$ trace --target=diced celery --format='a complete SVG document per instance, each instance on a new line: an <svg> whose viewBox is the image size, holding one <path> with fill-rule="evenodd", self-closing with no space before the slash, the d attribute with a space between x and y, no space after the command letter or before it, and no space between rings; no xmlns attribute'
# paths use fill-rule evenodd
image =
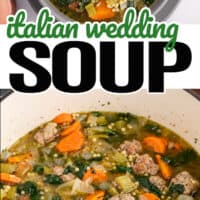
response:
<svg viewBox="0 0 200 200"><path fill-rule="evenodd" d="M0 166L1 172L12 174L16 169L16 165L14 164L4 163L0 163Z"/></svg>
<svg viewBox="0 0 200 200"><path fill-rule="evenodd" d="M93 3L89 3L85 8L88 14L88 16L94 16L96 14L96 10Z"/></svg>
<svg viewBox="0 0 200 200"><path fill-rule="evenodd" d="M97 118L97 124L100 125L106 125L107 124L107 120L106 120L105 116L101 116Z"/></svg>
<svg viewBox="0 0 200 200"><path fill-rule="evenodd" d="M124 176L120 176L116 178L115 177L115 181L118 185L122 191L122 192L126 192L126 193L130 192L134 189L134 185L133 181L132 181L130 176L128 175L122 175Z"/></svg>
<svg viewBox="0 0 200 200"><path fill-rule="evenodd" d="M123 156L123 154L116 151L113 155L112 153L112 160L116 162L118 164L124 164L127 162L127 158L126 158L124 154Z"/></svg>

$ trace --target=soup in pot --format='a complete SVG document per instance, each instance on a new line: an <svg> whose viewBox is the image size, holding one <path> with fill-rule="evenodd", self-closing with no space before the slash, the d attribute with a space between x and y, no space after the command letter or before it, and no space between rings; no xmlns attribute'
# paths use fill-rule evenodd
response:
<svg viewBox="0 0 200 200"><path fill-rule="evenodd" d="M71 114L67 113L61 113L50 121L43 124L28 133L23 137L18 140L9 148L2 151L0 163L1 169L0 176L1 200L162 200L200 200L200 157L196 151L185 141L172 131L165 127L149 119L128 113L106 112L96 112L75 113Z"/></svg>

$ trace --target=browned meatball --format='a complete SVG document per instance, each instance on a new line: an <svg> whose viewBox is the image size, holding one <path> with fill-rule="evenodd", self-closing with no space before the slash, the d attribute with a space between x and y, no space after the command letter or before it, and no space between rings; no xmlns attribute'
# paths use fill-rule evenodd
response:
<svg viewBox="0 0 200 200"><path fill-rule="evenodd" d="M143 154L145 155L142 155L138 157L137 158L135 162L132 166L133 169L135 173L141 175L148 174L153 175L157 174L157 173L159 169L158 165L154 162L154 160L147 154Z"/></svg>
<svg viewBox="0 0 200 200"><path fill-rule="evenodd" d="M184 194L191 194L191 193L196 191L197 190L199 186L199 182L192 177L187 171L184 171L179 173L172 179L170 184L180 184L184 186L185 190L184 189Z"/></svg>
<svg viewBox="0 0 200 200"><path fill-rule="evenodd" d="M157 176L150 176L150 178L149 179L152 184L156 186L162 191L166 188L166 181L162 178L160 176L156 175Z"/></svg>
<svg viewBox="0 0 200 200"><path fill-rule="evenodd" d="M128 153L126 154L130 154L128 155L132 154L141 153L142 151L142 146L140 142L141 141L135 140L131 140L133 141L126 141L122 144L120 145L120 149L123 150L124 150Z"/></svg>

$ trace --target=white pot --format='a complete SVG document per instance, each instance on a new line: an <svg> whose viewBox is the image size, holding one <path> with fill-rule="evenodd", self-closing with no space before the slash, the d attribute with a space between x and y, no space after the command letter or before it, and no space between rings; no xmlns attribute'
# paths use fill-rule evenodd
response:
<svg viewBox="0 0 200 200"><path fill-rule="evenodd" d="M54 90L50 90L44 93L36 95L14 93L1 102L1 148L7 147L17 140L20 137L37 126L44 122L52 119L56 115L61 112L72 112L87 111L102 110L109 111L130 112L138 115L147 116L145 117L151 116L152 119L170 128L176 132L182 137L186 139L200 153L200 127L199 129L200 121L200 102L184 90L167 90L166 94L157 94L151 95L143 91L134 94L124 95L117 95L105 92L102 90L94 90L91 92L78 95L73 95L65 94ZM199 138L199 142L195 144L195 138Z"/></svg>

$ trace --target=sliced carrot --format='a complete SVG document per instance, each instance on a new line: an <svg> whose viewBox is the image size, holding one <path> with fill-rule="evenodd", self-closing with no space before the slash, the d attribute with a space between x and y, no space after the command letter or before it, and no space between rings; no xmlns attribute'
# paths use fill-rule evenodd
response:
<svg viewBox="0 0 200 200"><path fill-rule="evenodd" d="M12 184L10 185L15 184L17 184L21 182L21 178L18 177L14 175L6 173L0 173L0 182L8 184Z"/></svg>
<svg viewBox="0 0 200 200"><path fill-rule="evenodd" d="M84 199L87 200L103 200L105 195L105 191L104 191L98 190L100 191L95 191L95 193L89 195Z"/></svg>
<svg viewBox="0 0 200 200"><path fill-rule="evenodd" d="M170 179L172 175L172 168L164 161L162 159L160 155L156 155L155 158L156 156L156 160L159 166L161 173L163 177L163 178L168 179Z"/></svg>
<svg viewBox="0 0 200 200"><path fill-rule="evenodd" d="M62 113L58 115L53 119L53 122L57 123L57 124L70 123L73 121L73 118L71 114L66 113Z"/></svg>
<svg viewBox="0 0 200 200"><path fill-rule="evenodd" d="M159 200L161 199L154 194L152 193L145 193L139 196L139 198L141 200Z"/></svg>
<svg viewBox="0 0 200 200"><path fill-rule="evenodd" d="M90 179L90 181L95 183L99 183L107 181L108 178L107 177L106 173L103 172L103 171L95 169L90 169L88 170L87 170L83 177L83 179L84 181L88 179Z"/></svg>
<svg viewBox="0 0 200 200"><path fill-rule="evenodd" d="M30 159L32 157L31 153L27 153L19 155L9 157L8 160L9 163L18 163L22 161Z"/></svg>
<svg viewBox="0 0 200 200"><path fill-rule="evenodd" d="M62 136L66 136L70 134L75 131L79 131L81 127L81 125L79 121L74 122L71 126L70 126L64 130L62 131L60 135Z"/></svg>
<svg viewBox="0 0 200 200"><path fill-rule="evenodd" d="M79 131L76 131L74 132L60 140L56 146L56 149L60 152L62 153L67 152L71 152L76 151L81 149L84 143L84 137L83 133Z"/></svg>
<svg viewBox="0 0 200 200"><path fill-rule="evenodd" d="M167 139L160 137L153 136L149 136L145 138L144 137L143 144L148 148L149 148L155 152L158 153L162 154L166 152L167 147L168 143Z"/></svg>
<svg viewBox="0 0 200 200"><path fill-rule="evenodd" d="M105 0L100 0L96 7L95 8L96 12L95 15L89 16L90 18L94 20L101 21L107 19L113 18L115 16L115 12L113 12L111 8L108 8Z"/></svg>

